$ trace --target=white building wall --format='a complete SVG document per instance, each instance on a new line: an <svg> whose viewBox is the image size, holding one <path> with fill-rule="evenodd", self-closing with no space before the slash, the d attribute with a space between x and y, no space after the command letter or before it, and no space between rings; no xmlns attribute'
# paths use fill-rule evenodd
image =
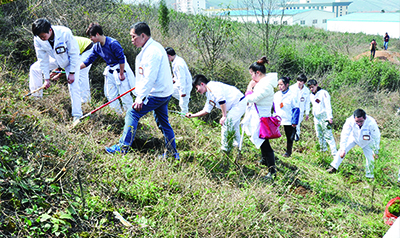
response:
<svg viewBox="0 0 400 238"><path fill-rule="evenodd" d="M262 20L261 16L227 16L225 17L234 21L243 22L247 22L260 23ZM282 19L282 24L287 25L292 25L293 23L293 17L291 16L284 16L283 18L279 15L280 16L273 15L275 16L270 16L269 23L272 24L281 24L281 17ZM265 17L264 21L267 21L267 18Z"/></svg>
<svg viewBox="0 0 400 238"><path fill-rule="evenodd" d="M390 38L400 38L400 22L368 22L362 21L364 22L352 21L329 21L328 19L327 26L327 31L345 32L354 33L358 33L362 32L366 34L377 34L383 36L388 31Z"/></svg>
<svg viewBox="0 0 400 238"><path fill-rule="evenodd" d="M335 17L335 13L331 12L319 11L307 11L309 12L305 12L294 15L293 20L293 24L297 24L303 26L313 26L317 28L323 29L327 29L327 20Z"/></svg>
<svg viewBox="0 0 400 238"><path fill-rule="evenodd" d="M175 5L175 10L179 12L182 12L190 14L198 14L202 12L206 7L206 0L176 0Z"/></svg>

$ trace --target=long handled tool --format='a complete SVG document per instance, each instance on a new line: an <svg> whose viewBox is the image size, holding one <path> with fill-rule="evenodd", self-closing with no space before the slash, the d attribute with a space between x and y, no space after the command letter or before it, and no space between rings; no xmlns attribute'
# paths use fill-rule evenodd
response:
<svg viewBox="0 0 400 238"><path fill-rule="evenodd" d="M23 99L26 97L38 92L43 89L44 89L46 85L44 83L41 87L23 96Z"/></svg>
<svg viewBox="0 0 400 238"><path fill-rule="evenodd" d="M181 112L172 110L167 110L170 112L176 113L180 115L185 116L186 114Z"/></svg>
<svg viewBox="0 0 400 238"><path fill-rule="evenodd" d="M113 99L99 107L84 115L78 119L73 122L70 129L74 128L78 123L79 125L80 120L91 115L92 114L108 105L118 99L129 93L135 89L135 86L124 93Z"/></svg>

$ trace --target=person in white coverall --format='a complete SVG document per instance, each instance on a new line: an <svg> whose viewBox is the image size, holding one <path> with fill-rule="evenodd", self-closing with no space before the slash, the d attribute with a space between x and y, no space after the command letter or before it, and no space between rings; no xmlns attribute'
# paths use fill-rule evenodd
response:
<svg viewBox="0 0 400 238"><path fill-rule="evenodd" d="M337 152L335 140L333 136L332 129L333 118L329 92L319 87L316 80L312 79L306 83L311 92L310 96L310 100L312 104L312 111L314 118L314 123L317 136L318 137L321 151L327 151L326 143L328 142L332 155L335 156Z"/></svg>
<svg viewBox="0 0 400 238"><path fill-rule="evenodd" d="M176 54L173 48L167 46L166 50L168 57L169 61L172 62L173 81L174 87L174 93L171 95L175 98L179 100L179 105L181 109L181 112L185 114L188 113L188 106L190 98L190 94L192 89L192 77L187 65L183 58L177 55Z"/></svg>
<svg viewBox="0 0 400 238"><path fill-rule="evenodd" d="M199 117L208 114L215 107L219 108L222 112L222 116L219 123L222 125L221 132L221 150L228 151L228 144L227 131L231 130L235 130L235 137L233 143L234 147L238 145L240 140L240 120L246 109L246 103L244 99L244 94L240 90L233 86L219 82L214 81L210 81L203 75L200 74L195 76L194 75L193 84L199 94L206 94L207 99L203 109L195 114L187 113L185 117L190 118Z"/></svg>
<svg viewBox="0 0 400 238"><path fill-rule="evenodd" d="M365 111L361 109L357 109L346 121L343 127L341 135L341 139L339 153L335 156L330 168L327 171L330 173L335 173L342 162L345 156L355 145L359 145L363 150L364 154L366 158L366 177L370 178L374 178L373 170L374 166L374 160L377 156L379 151L380 137L380 131L376 122L371 116L366 115Z"/></svg>
<svg viewBox="0 0 400 238"><path fill-rule="evenodd" d="M119 42L112 38L104 35L102 28L99 24L91 23L86 32L90 39L94 44L93 51L82 63L80 67L82 69L91 65L100 55L106 62L107 66L104 71L103 74L105 78L104 91L106 98L110 101L119 95L122 94L135 86L135 76L128 63L124 54L124 51ZM117 100L108 105L115 110L119 115L131 108L133 101L131 94L127 94L121 97L122 109L119 101Z"/></svg>
<svg viewBox="0 0 400 238"><path fill-rule="evenodd" d="M32 25L32 31L34 35L34 45L38 61L31 66L29 78L29 85L31 92L41 87L43 84L42 74L43 74L45 89L50 88L50 71L56 68L64 68L66 72L72 107L72 115L75 120L79 119L82 115L80 90L78 81L80 72L79 67L80 60L79 53L79 46L70 29L63 26L51 26L51 23L47 19L41 18L34 21ZM42 97L43 93L42 90L32 96Z"/></svg>
<svg viewBox="0 0 400 238"><path fill-rule="evenodd" d="M297 140L300 138L301 129L300 126L305 114L305 118L306 122L309 118L310 106L310 91L305 85L307 81L307 76L303 74L299 74L297 78L297 83L290 86L290 90L295 91L297 94L297 99L299 103L300 114L299 119L298 125L296 126Z"/></svg>

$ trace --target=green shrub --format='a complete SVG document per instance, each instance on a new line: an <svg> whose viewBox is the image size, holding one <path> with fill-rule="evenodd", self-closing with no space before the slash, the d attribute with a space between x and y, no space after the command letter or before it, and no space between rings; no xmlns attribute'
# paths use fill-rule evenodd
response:
<svg viewBox="0 0 400 238"><path fill-rule="evenodd" d="M400 200L396 200L393 202L394 203L390 205L388 209L389 212L397 217L399 217L400 215Z"/></svg>

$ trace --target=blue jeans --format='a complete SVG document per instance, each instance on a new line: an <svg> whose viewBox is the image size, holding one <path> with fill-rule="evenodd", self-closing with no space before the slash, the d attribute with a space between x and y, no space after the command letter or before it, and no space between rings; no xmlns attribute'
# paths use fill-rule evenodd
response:
<svg viewBox="0 0 400 238"><path fill-rule="evenodd" d="M387 50L388 46L388 42L384 42L384 44L383 45L385 50Z"/></svg>
<svg viewBox="0 0 400 238"><path fill-rule="evenodd" d="M171 96L165 97L161 97L147 96L148 100L147 104L143 104L142 111L138 112L131 107L127 112L125 118L125 124L123 134L119 142L120 146L131 146L132 143L135 137L136 132L138 123L141 117L145 115L149 112L154 110L154 117L156 121L163 133L165 138L165 144L167 149L169 153L177 153L174 132L169 122L168 115L168 103L170 100Z"/></svg>

